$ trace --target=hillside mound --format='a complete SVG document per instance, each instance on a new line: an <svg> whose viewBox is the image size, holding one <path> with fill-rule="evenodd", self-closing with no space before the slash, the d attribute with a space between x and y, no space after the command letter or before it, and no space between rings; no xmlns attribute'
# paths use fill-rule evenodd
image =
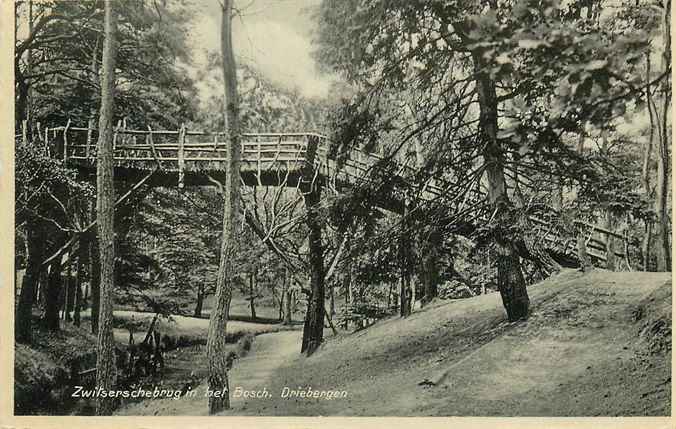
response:
<svg viewBox="0 0 676 429"><path fill-rule="evenodd" d="M567 269L560 274L529 288L532 312L528 321L512 323L507 322L498 293L447 302L437 302L405 319L390 318L354 334L331 338L311 358L297 356L279 367L264 385L275 397L265 401L254 399L245 401L228 414L289 415L516 416L668 415L670 411L671 371L671 273L618 273L599 270L586 274ZM347 391L347 397L330 399L278 398L282 388ZM263 388L237 379L237 368L233 374L233 381L245 389Z"/></svg>
<svg viewBox="0 0 676 429"><path fill-rule="evenodd" d="M38 329L33 332L33 341L31 345L15 343L14 372L14 412L18 415L43 414L52 415L60 415L70 413L77 404L70 398L70 388L67 382L74 364L81 368L95 367L96 362L96 337L83 329L65 323L60 332L50 332ZM79 404L85 407L89 404Z"/></svg>

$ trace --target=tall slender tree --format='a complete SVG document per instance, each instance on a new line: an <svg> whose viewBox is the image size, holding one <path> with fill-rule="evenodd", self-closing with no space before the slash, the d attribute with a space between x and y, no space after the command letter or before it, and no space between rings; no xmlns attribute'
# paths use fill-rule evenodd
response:
<svg viewBox="0 0 676 429"><path fill-rule="evenodd" d="M114 186L113 163L113 128L116 54L116 14L113 0L105 0L105 22L103 56L103 74L101 80L101 105L99 121L99 136L97 148L97 210L98 240L100 255L100 306L97 342L97 388L107 391L115 386L115 362L113 354L113 306L115 250L114 245ZM97 397L96 415L111 415L114 407L114 398L106 397Z"/></svg>
<svg viewBox="0 0 676 429"><path fill-rule="evenodd" d="M668 76L661 82L660 89L659 122L657 126L657 176L655 206L656 220L657 266L657 271L671 271L671 251L668 207L667 202L670 170L669 155L670 142L669 125L669 116L671 96L671 82ZM663 0L661 22L663 47L662 45L660 72L667 73L671 64L671 25L670 21L671 15L671 0Z"/></svg>
<svg viewBox="0 0 676 429"><path fill-rule="evenodd" d="M208 383L211 391L228 391L228 368L225 349L225 336L230 302L232 294L234 269L234 258L236 253L237 241L236 227L239 223L240 209L240 159L241 153L239 131L239 107L236 77L236 66L232 43L232 22L233 0L223 0L222 5L221 43L224 89L224 104L225 134L228 143L225 155L228 160L228 169L223 189L224 207L222 236L214 306L211 313L207 345L208 371ZM230 407L229 394L218 397L209 397L209 414L215 414Z"/></svg>

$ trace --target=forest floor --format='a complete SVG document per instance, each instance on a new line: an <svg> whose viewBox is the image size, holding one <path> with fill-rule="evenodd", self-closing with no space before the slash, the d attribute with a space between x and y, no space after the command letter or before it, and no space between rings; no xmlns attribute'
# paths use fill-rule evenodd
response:
<svg viewBox="0 0 676 429"><path fill-rule="evenodd" d="M238 386L247 391L268 391L270 398L233 398L229 415L366 416L571 416L670 415L671 387L671 277L670 273L615 273L598 270L588 274L567 270L560 274L529 288L532 312L528 321L512 323L506 322L499 294L495 293L462 300L435 302L405 319L389 318L359 332L332 337L310 358L299 355L300 332L280 332L261 335L256 338L252 353L237 362L230 374L232 394ZM205 385L201 384L197 397L148 401L123 410L128 415L202 415L206 412ZM300 390L347 391L347 397L329 399L281 398L283 387Z"/></svg>

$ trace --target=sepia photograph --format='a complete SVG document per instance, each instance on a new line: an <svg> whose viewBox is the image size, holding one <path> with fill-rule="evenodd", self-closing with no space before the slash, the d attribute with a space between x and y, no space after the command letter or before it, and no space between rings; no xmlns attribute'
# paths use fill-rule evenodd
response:
<svg viewBox="0 0 676 429"><path fill-rule="evenodd" d="M670 417L672 408L672 91L671 0L1 0L10 14L1 37L11 39L6 58L11 74L4 100L13 105L14 143L10 169L2 171L15 189L8 197L8 266L2 347L8 349L8 408L14 416L129 416L394 417Z"/></svg>

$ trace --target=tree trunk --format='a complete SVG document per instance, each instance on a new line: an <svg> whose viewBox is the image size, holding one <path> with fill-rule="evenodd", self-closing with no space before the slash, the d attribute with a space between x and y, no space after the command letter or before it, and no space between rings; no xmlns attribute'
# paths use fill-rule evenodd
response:
<svg viewBox="0 0 676 429"><path fill-rule="evenodd" d="M497 137L498 131L498 106L495 83L488 73L490 65L485 62L481 49L472 52L480 111L479 122L479 130L481 141L484 146L483 155L486 166L488 185L488 200L494 211L494 218L497 222L495 237L498 285L509 320L513 321L528 318L529 299L524 278L521 269L520 259L512 244L515 240L504 233L511 225L512 221L509 216L508 212L510 205L507 193L504 174L504 151Z"/></svg>
<svg viewBox="0 0 676 429"><path fill-rule="evenodd" d="M577 243L577 248L578 258L580 262L580 269L584 272L590 271L593 267L587 252L586 242L583 233L579 232L576 237Z"/></svg>
<svg viewBox="0 0 676 429"><path fill-rule="evenodd" d="M75 285L73 281L72 274L72 256L71 257L66 268L65 280L64 281L66 298L64 301L64 319L67 323L72 321L71 312L73 311L75 302Z"/></svg>
<svg viewBox="0 0 676 429"><path fill-rule="evenodd" d="M608 234L605 238L605 244L606 250L605 254L606 260L606 269L610 271L616 271L616 264L614 236ZM604 227L610 231L615 231L615 217L610 209L609 204L605 204L604 210L605 212L605 220ZM602 128L601 133L602 142L601 149L601 156L610 157L610 151L608 139L608 134L609 130L606 128Z"/></svg>
<svg viewBox="0 0 676 429"><path fill-rule="evenodd" d="M15 89L16 87L15 118L15 128L19 128L20 125L25 118L27 113L28 107L28 97L29 87L22 75L23 76L20 72L16 74L16 82Z"/></svg>
<svg viewBox="0 0 676 429"><path fill-rule="evenodd" d="M331 282L330 287L330 306L329 315L332 320L335 315L336 313L335 306L335 297L334 282Z"/></svg>
<svg viewBox="0 0 676 429"><path fill-rule="evenodd" d="M343 281L344 292L345 304L346 311L348 310L352 302L351 281L351 273L348 265ZM349 322L348 318L345 318L344 325L344 329L347 330L349 329Z"/></svg>
<svg viewBox="0 0 676 429"><path fill-rule="evenodd" d="M250 275L249 283L250 289L250 303L251 317L254 321L256 319L255 304L255 291L254 284L256 281L256 274L255 272L251 274Z"/></svg>
<svg viewBox="0 0 676 429"><path fill-rule="evenodd" d="M27 133L32 141L32 125L33 119L32 115L33 107L33 96L32 83L29 79L26 91L25 111L24 116L20 119L25 119L27 124ZM26 66L26 75L30 76L33 72L33 50L30 46L26 51L26 58L25 62ZM28 34L33 33L33 0L28 0Z"/></svg>
<svg viewBox="0 0 676 429"><path fill-rule="evenodd" d="M661 84L661 101L659 117L657 172L655 207L656 215L656 229L655 233L657 256L657 271L671 271L671 253L668 205L669 181L670 168L669 160L670 135L669 130L670 118L669 111L671 96L670 80L668 75ZM670 28L671 0L663 0L662 30L664 47L662 52L661 71L666 71L671 65L671 49Z"/></svg>
<svg viewBox="0 0 676 429"><path fill-rule="evenodd" d="M285 305L286 309L284 313L284 324L289 326L292 322L292 305L293 293L289 284L286 289Z"/></svg>
<svg viewBox="0 0 676 429"><path fill-rule="evenodd" d="M606 269L610 271L615 271L617 267L616 257L615 252L615 240L614 236L610 235L606 235ZM606 211L606 218L605 227L610 231L614 231L615 227L615 222L614 215L610 211Z"/></svg>
<svg viewBox="0 0 676 429"><path fill-rule="evenodd" d="M586 243L583 230L579 229L576 236L577 249L577 253L578 259L580 263L580 269L584 272L591 270L593 266L587 252ZM579 132L577 148L576 149L579 154L583 156L584 153L585 125L583 123ZM574 223L570 223L574 228ZM579 205L579 199L578 202Z"/></svg>
<svg viewBox="0 0 676 429"><path fill-rule="evenodd" d="M27 257L26 268L22 283L18 306L16 311L15 330L15 338L17 342L24 343L30 343L32 339L32 311L41 270L41 264L44 257L44 239L41 231L38 227L38 223L28 222L26 226L27 234Z"/></svg>
<svg viewBox="0 0 676 429"><path fill-rule="evenodd" d="M115 378L116 372L114 355L113 322L114 265L115 258L114 207L113 133L116 54L117 50L115 35L117 26L114 0L105 0L105 25L103 55L103 72L101 84L101 106L99 120L99 137L97 145L97 221L98 242L100 255L100 308L98 320L96 385L99 390L114 390L116 382ZM96 397L96 415L111 415L115 406L115 399L108 397Z"/></svg>
<svg viewBox="0 0 676 429"><path fill-rule="evenodd" d="M90 239L90 234L86 234L81 237L80 245L84 247L82 249L83 263L82 267L83 273L82 281L83 285L83 294L82 301L80 307L80 312L86 309L88 304L89 295L89 291L91 283L91 257L90 246L91 248Z"/></svg>
<svg viewBox="0 0 676 429"><path fill-rule="evenodd" d="M87 263L88 247L85 236L82 236L79 241L76 280L76 287L74 311L73 317L75 326L80 327L81 325L81 313L83 305L83 296L82 289L85 278L85 274L84 270Z"/></svg>
<svg viewBox="0 0 676 429"><path fill-rule="evenodd" d="M399 307L400 316L405 318L408 314L407 312L408 304L406 299L407 293L407 287L406 276L403 274L399 281L400 282L399 295L400 300Z"/></svg>
<svg viewBox="0 0 676 429"><path fill-rule="evenodd" d="M57 331L60 329L59 314L59 309L61 289L61 284L62 280L61 275L61 268L60 261L57 257L51 264L47 282L47 286L45 292L45 313L44 318L46 328L51 331Z"/></svg>
<svg viewBox="0 0 676 429"><path fill-rule="evenodd" d="M520 264L519 257L508 246L497 246L498 251L497 260L498 286L509 320L513 321L528 318L528 312L529 300ZM523 285L523 287L518 286Z"/></svg>
<svg viewBox="0 0 676 429"><path fill-rule="evenodd" d="M39 276L39 280L37 288L37 297L36 302L40 307L44 308L45 304L45 298L48 280L48 274L46 269L41 268Z"/></svg>
<svg viewBox="0 0 676 429"><path fill-rule="evenodd" d="M392 282L388 282L388 287L387 306L388 311L391 307L392 303L392 294L393 284Z"/></svg>
<svg viewBox="0 0 676 429"><path fill-rule="evenodd" d="M214 307L211 313L208 335L207 349L208 369L208 386L211 391L229 391L228 371L225 337L230 302L232 294L232 277L234 273L233 266L237 243L237 234L236 227L239 223L240 207L240 158L241 154L239 130L239 104L237 92L236 67L232 43L232 24L233 0L222 0L221 50L222 54L225 106L225 134L229 143L226 148L225 156L229 161L225 184L223 188L224 205L223 226ZM208 400L208 412L212 415L230 407L229 392L219 397L210 396Z"/></svg>
<svg viewBox="0 0 676 429"><path fill-rule="evenodd" d="M410 236L402 234L400 237L399 248L399 258L401 274L400 285L400 304L399 309L401 317L405 317L410 314L409 310L411 305L409 292L410 290L410 269L409 265L411 261ZM406 201L403 214L405 229L409 231L408 223L409 202L407 198Z"/></svg>
<svg viewBox="0 0 676 429"><path fill-rule="evenodd" d="M91 276L90 280L91 294L91 318L90 316L91 330L92 334L98 334L100 307L100 255L99 251L98 240L96 236L90 236L90 264Z"/></svg>
<svg viewBox="0 0 676 429"><path fill-rule="evenodd" d="M321 226L318 212L319 208L321 190L317 184L310 184L311 189L305 192L305 204L307 215L307 222L309 230L309 262L311 274L310 283L311 294L308 298L308 305L305 320L301 349L301 353L306 352L309 356L319 347L323 340L324 316L324 304L325 300L323 250L321 239ZM304 178L314 177L306 172ZM308 155L311 163L314 153Z"/></svg>
<svg viewBox="0 0 676 429"><path fill-rule="evenodd" d="M291 289L291 282L289 278L288 270L285 267L284 272L284 282L286 285L284 301L286 304L286 310L284 313L284 325L290 325L293 317L292 304L293 296L293 292Z"/></svg>
<svg viewBox="0 0 676 429"><path fill-rule="evenodd" d="M88 127L85 154L88 159L91 155L91 149L90 144L92 140L96 119L97 111L95 107L96 103L94 101L91 105L87 127ZM95 86L100 84L99 71L98 51L100 44L100 37L97 37L92 53L92 58L90 71L92 78L92 82ZM96 92L93 90L92 98L96 97Z"/></svg>
<svg viewBox="0 0 676 429"><path fill-rule="evenodd" d="M423 295L422 304L427 303L438 296L438 285L439 281L438 262L438 250L441 243L441 238L440 234L433 232L429 237L427 243L422 244L421 248L423 252L422 259L422 273Z"/></svg>
<svg viewBox="0 0 676 429"><path fill-rule="evenodd" d="M643 271L651 271L651 256L652 230L653 225L651 220L644 220L644 236L642 242L641 253L643 264Z"/></svg>
<svg viewBox="0 0 676 429"><path fill-rule="evenodd" d="M642 159L641 182L643 191L647 198L653 199L653 191L650 181L650 166L655 136L655 131L656 119L653 110L652 90L649 83L651 79L651 67L650 54L646 53L646 104L648 108L650 123L649 136L645 144ZM650 271L651 246L652 242L653 228L652 220L645 220L645 231L642 242L641 254L645 271Z"/></svg>
<svg viewBox="0 0 676 429"><path fill-rule="evenodd" d="M287 280L286 269L282 280L282 288L280 293L279 304L279 321L283 323L284 321L284 310L287 296L286 293L288 287L287 282Z"/></svg>
<svg viewBox="0 0 676 429"><path fill-rule="evenodd" d="M59 315L60 319L66 321L66 316L68 304L69 294L69 289L70 287L68 279L68 272L66 269L66 274L62 278L63 286L61 290L61 295L59 299L60 307L59 311Z"/></svg>
<svg viewBox="0 0 676 429"><path fill-rule="evenodd" d="M204 299L204 291L205 287L202 283L198 288L197 295L197 300L194 312L194 317L199 318L202 316L203 303Z"/></svg>

